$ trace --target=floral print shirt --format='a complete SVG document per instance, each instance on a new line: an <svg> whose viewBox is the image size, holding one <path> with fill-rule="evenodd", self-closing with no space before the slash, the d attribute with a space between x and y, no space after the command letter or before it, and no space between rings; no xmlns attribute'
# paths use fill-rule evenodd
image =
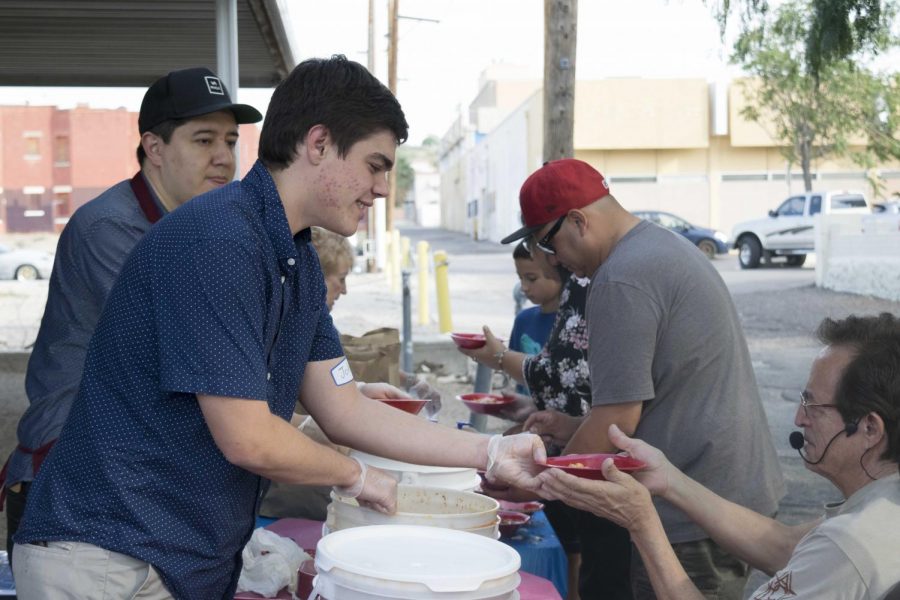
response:
<svg viewBox="0 0 900 600"><path fill-rule="evenodd" d="M523 375L539 410L552 409L574 416L583 416L590 410L591 390L587 358L588 338L585 315L585 310L590 280L572 275L562 290L556 319L547 342L539 354L527 357L523 365Z"/></svg>

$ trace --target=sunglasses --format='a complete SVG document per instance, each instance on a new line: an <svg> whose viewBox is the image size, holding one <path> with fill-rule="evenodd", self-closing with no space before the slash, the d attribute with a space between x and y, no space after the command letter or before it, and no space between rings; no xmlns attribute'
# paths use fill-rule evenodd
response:
<svg viewBox="0 0 900 600"><path fill-rule="evenodd" d="M533 246L550 255L555 255L556 251L551 242L552 239L557 233L561 227L567 215L562 215L555 223L545 236L536 242L533 239L533 235L528 236L525 240L525 248L531 253L533 253Z"/></svg>

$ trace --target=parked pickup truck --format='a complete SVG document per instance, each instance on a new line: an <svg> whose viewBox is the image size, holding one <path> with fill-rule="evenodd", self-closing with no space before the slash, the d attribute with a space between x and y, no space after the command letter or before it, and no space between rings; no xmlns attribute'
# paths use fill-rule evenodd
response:
<svg viewBox="0 0 900 600"><path fill-rule="evenodd" d="M749 269L758 267L761 261L769 262L774 256L785 256L789 266L803 266L807 254L814 252L814 216L819 213L830 214L871 214L871 209L864 193L852 191L830 191L826 192L807 192L789 197L775 210L771 210L768 217L739 223L733 229L734 248L739 250L738 256L741 268Z"/></svg>

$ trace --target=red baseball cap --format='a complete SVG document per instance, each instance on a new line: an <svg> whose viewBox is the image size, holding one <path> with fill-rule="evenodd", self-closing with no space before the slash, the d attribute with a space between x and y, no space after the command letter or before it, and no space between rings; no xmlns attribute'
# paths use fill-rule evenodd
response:
<svg viewBox="0 0 900 600"><path fill-rule="evenodd" d="M538 230L548 223L566 214L569 210L582 208L609 194L609 186L603 175L585 162L574 159L561 159L547 162L527 178L520 190L520 205L523 227L503 239L500 243L507 244L520 239Z"/></svg>

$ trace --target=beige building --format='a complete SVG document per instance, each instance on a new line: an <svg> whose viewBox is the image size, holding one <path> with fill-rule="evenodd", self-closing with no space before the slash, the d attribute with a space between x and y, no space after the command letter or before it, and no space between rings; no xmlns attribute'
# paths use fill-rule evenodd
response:
<svg viewBox="0 0 900 600"><path fill-rule="evenodd" d="M658 80L636 79L611 79L576 82L574 156L590 163L607 176L613 193L626 208L670 211L698 225L714 227L728 233L738 221L761 217L792 193L804 189L798 166L789 174L787 164L765 129L739 115L744 104L741 82L712 83L699 79ZM543 115L540 82L517 79L514 75L495 68L482 75L481 90L466 115L460 115L443 138L440 157L441 170L442 226L495 242L519 226L518 189L525 177L541 165ZM814 189L856 189L872 195L863 171L848 160L815 162ZM885 196L900 192L900 163L882 165L880 172L886 183Z"/></svg>

